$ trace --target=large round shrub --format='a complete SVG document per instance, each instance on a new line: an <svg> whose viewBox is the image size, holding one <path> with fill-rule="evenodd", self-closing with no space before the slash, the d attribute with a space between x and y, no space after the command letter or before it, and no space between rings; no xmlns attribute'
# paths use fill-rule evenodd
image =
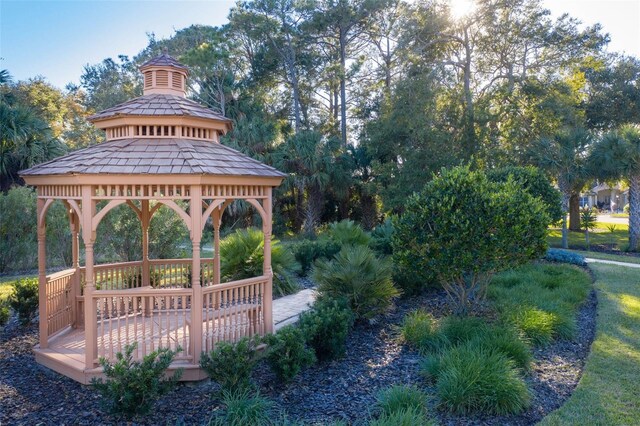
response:
<svg viewBox="0 0 640 426"><path fill-rule="evenodd" d="M405 275L428 278L433 275L444 288L459 312L467 311L471 304L484 299L490 278L495 272L516 266L543 255L546 250L546 229L551 221L541 200L524 191L512 180L505 183L491 182L483 172L471 170L467 167L457 167L449 170L444 170L428 184L422 192L409 198L404 214L396 220L393 238L393 257L398 267L405 271Z"/></svg>

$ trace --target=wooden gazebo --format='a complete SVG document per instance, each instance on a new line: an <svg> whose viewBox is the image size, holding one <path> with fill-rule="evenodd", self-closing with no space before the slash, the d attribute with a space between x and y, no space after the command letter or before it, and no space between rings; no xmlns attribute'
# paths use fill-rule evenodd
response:
<svg viewBox="0 0 640 426"><path fill-rule="evenodd" d="M39 345L34 349L39 363L83 383L100 374L99 357L111 359L128 344L137 343L136 358L162 347L182 348L172 368L184 368L183 380L197 380L206 377L198 366L201 353L212 349L219 342L272 331L272 281L271 258L272 190L281 183L284 174L219 143L219 136L231 129L229 120L185 97L188 69L164 53L139 67L144 76L144 95L89 117L93 124L106 132L106 141L20 172L26 183L37 188L39 280ZM264 235L264 268L261 276L234 282L220 283L219 230L224 209L235 200L245 200L260 213ZM142 230L142 261L94 265L94 248L97 227L108 212L123 203L131 207L140 219ZM151 218L161 205L176 212L189 230L192 249L192 259L149 259L148 231ZM71 269L46 275L45 231L47 210L54 200L61 200L67 208L73 239L73 264ZM201 241L204 225L210 216L214 227L214 259L201 259ZM84 266L80 262L80 235L84 246Z"/></svg>

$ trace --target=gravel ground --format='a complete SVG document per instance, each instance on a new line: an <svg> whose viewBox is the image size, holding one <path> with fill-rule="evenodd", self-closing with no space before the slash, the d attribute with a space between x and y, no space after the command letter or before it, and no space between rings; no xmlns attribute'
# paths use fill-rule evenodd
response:
<svg viewBox="0 0 640 426"><path fill-rule="evenodd" d="M307 368L287 386L280 385L265 365L260 366L254 376L262 394L273 400L277 408L287 411L289 419L298 419L313 424L320 424L339 419L358 424L366 420L379 390L396 383L418 383L429 388L418 375L420 357L414 352L399 344L397 340L397 327L406 313L419 307L425 308L438 317L449 313L444 293L432 290L420 296L400 301L397 307L376 324L359 324L349 338L347 354L343 359ZM85 425L112 424L118 421L100 412L99 396L88 386L84 386L40 366L35 361L31 350L37 341L37 326L19 327L14 320L0 334L0 424ZM578 382L595 330L596 295L593 290L578 315L578 335L575 341L559 341L534 353L536 361L527 380L534 395L530 410L519 416L485 418L450 416L432 407L441 423L447 425L531 425L558 407L568 398ZM206 422L212 411L219 407L217 401L209 397L218 387L208 380L195 384L182 384L159 401L153 414L138 420L134 424L201 424Z"/></svg>

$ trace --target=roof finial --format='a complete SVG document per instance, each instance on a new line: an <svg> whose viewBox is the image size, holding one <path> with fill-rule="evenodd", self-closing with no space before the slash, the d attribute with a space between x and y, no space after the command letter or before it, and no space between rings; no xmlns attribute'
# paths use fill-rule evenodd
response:
<svg viewBox="0 0 640 426"><path fill-rule="evenodd" d="M165 45L165 47L163 47L162 52L164 55L168 55L168 49Z"/></svg>

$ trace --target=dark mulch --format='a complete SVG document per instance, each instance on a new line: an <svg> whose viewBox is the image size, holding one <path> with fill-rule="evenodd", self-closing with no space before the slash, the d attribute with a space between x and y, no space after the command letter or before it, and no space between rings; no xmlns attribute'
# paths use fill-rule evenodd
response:
<svg viewBox="0 0 640 426"><path fill-rule="evenodd" d="M397 307L376 325L361 324L350 334L347 353L343 359L307 368L287 386L279 384L265 365L260 366L255 376L262 394L273 400L278 408L287 411L289 419L298 419L314 424L343 419L351 423L359 423L367 419L379 390L398 383L418 383L429 390L429 385L422 382L418 373L420 357L413 351L397 342L397 327L406 313L417 308L425 308L438 317L449 313L445 295L439 291L430 291L422 295L400 301ZM101 413L98 395L88 386L83 386L36 364L31 350L37 339L37 326L19 327L14 321L0 333L0 424L88 425L117 423L116 419ZM535 351L536 362L527 380L534 395L530 410L519 416L497 417L467 417L451 416L432 406L432 410L443 425L531 425L558 407L568 398L578 382L595 330L596 295L593 290L578 315L578 335L575 341L559 341L547 347ZM209 397L218 388L214 383L206 381L198 384L183 384L159 401L153 414L138 420L134 424L203 424L219 406L218 400Z"/></svg>

